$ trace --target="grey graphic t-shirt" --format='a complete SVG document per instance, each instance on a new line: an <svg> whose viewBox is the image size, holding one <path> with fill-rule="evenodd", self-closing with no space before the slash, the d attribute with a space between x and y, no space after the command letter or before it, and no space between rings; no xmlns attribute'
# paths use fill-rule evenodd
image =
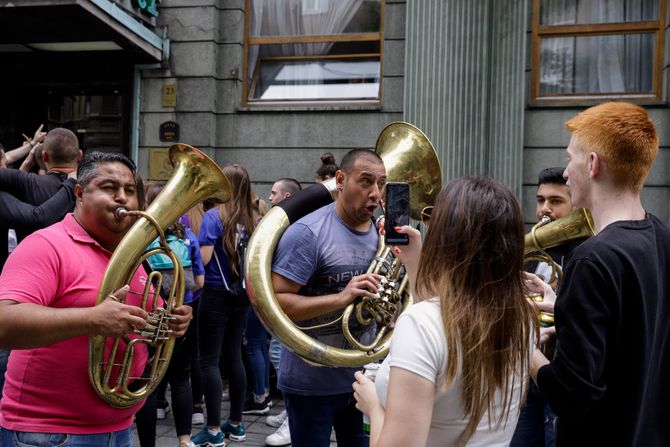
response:
<svg viewBox="0 0 670 447"><path fill-rule="evenodd" d="M363 232L355 231L348 227L337 214L334 203L321 208L299 220L287 229L279 243L273 260L272 271L302 286L298 293L305 296L319 296L341 292L353 277L366 272L376 253L378 240L378 233L372 225L369 231ZM278 385L282 391L305 395L328 395L352 392L353 373L357 368L334 368L316 367L308 364L286 349L282 349ZM331 327L306 331L311 336L328 345L341 348L348 347L341 331L341 323ZM305 321L295 323L300 327L309 327L332 321L343 312L339 310ZM361 330L353 330L363 344L368 342L365 337L360 337Z"/></svg>

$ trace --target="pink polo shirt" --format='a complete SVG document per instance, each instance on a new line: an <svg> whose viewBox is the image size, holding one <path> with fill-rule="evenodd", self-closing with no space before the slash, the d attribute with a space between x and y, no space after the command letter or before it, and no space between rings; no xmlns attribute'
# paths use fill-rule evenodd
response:
<svg viewBox="0 0 670 447"><path fill-rule="evenodd" d="M17 431L83 434L101 433L122 430L132 426L133 416L143 404L123 409L114 408L100 398L90 382L88 372L89 336L85 335L57 343L47 347L11 351L0 409L0 426ZM0 300L8 299L23 303L32 303L55 308L87 307L94 306L102 278L112 254L102 247L77 223L72 214L68 214L62 221L32 234L21 243L10 256L0 276ZM142 292L147 277L143 269L138 269L130 285L130 291ZM147 360L146 345L141 348L132 375L140 375ZM135 304L136 296L129 293L127 302Z"/></svg>

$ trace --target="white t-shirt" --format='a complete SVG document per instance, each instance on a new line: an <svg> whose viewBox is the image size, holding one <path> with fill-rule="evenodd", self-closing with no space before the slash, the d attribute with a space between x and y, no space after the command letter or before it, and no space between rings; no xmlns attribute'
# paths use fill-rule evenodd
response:
<svg viewBox="0 0 670 447"><path fill-rule="evenodd" d="M431 424L426 446L431 447L453 446L467 425L463 410L461 372L446 390L442 389L446 367L446 341L440 313L440 306L437 298L412 305L400 316L396 324L389 354L380 367L375 380L376 390L382 404L386 405L388 381L391 367L402 368L427 379L435 384L436 391ZM502 412L502 393L496 393L495 410L492 427L489 427L489 412L485 412L474 433L468 442L467 446L505 446L509 445L517 423L519 412L519 405L524 377L520 374L516 377L510 413L506 424L495 431L495 426L499 416Z"/></svg>

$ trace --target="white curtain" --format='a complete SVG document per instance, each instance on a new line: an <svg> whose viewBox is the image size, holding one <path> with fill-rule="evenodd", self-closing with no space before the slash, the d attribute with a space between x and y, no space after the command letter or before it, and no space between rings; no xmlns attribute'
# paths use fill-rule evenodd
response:
<svg viewBox="0 0 670 447"><path fill-rule="evenodd" d="M653 64L653 34L620 34L619 35L549 38L542 39L541 51L540 72L541 93L605 93L644 92L651 91ZM655 20L658 16L658 0L542 0L540 20L543 25L563 25L597 23L614 23L645 20Z"/></svg>
<svg viewBox="0 0 670 447"><path fill-rule="evenodd" d="M364 0L251 0L251 8L252 12L249 32L250 36L321 35L339 34L343 32L362 4ZM263 45L259 52L259 47L249 48L248 77L252 76L259 56L292 56L323 55L327 54L334 43L321 43L289 44L267 46Z"/></svg>

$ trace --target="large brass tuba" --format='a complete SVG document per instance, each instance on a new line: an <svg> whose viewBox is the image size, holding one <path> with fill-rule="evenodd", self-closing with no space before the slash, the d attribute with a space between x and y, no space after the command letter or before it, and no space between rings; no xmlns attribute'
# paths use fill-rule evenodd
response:
<svg viewBox="0 0 670 447"><path fill-rule="evenodd" d="M403 268L381 238L376 256L368 271L384 275L384 289L375 300L365 302L359 298L347 307L340 318L333 323L342 325L342 330L353 349L336 348L322 343L308 335L287 316L278 303L271 283L271 264L276 247L282 235L291 223L312 211L332 201L337 193L335 178L324 183L315 185L296 194L273 207L256 228L247 248L246 271L247 291L255 311L266 327L280 342L306 361L320 365L335 367L355 367L381 359L387 354L392 330L387 326L394 315L404 310L412 302ZM383 160L389 181L402 181L410 184L411 217L419 220L422 210L433 203L442 185L440 165L434 149L427 137L417 128L408 123L394 122L385 127L378 137L375 150ZM349 329L349 320L355 318L361 326L376 323L376 333L373 342L365 345L356 340Z"/></svg>
<svg viewBox="0 0 670 447"><path fill-rule="evenodd" d="M99 335L91 335L89 345L89 377L97 393L112 406L119 407L132 406L148 396L158 385L167 370L175 339L169 334L167 325L171 318L173 309L183 304L184 288L184 272L179 260L168 247L163 231L197 203L208 198L223 202L230 198L231 186L219 167L203 153L185 144L175 144L169 148L169 158L175 169L173 175L146 212L117 209L116 217L139 216L138 221L131 227L114 252L104 276L95 304L101 303L109 295L130 282L136 271L149 256L161 252L170 257L175 268L170 295L161 307L158 295L162 275L158 272L151 272L141 299L142 307L149 311L148 326L123 337L110 338ZM153 358L139 377L131 374L136 347L143 343L153 350ZM159 235L161 247L145 252L146 248ZM156 281L158 285L151 291L151 283Z"/></svg>
<svg viewBox="0 0 670 447"><path fill-rule="evenodd" d="M594 224L590 211L585 208L579 208L562 218L552 221L547 216L534 226L530 232L525 235L524 244L524 261L536 260L545 262L552 267L552 274L549 282L560 281L561 277L561 267L557 265L545 250L574 240L589 237L595 234ZM539 316L541 325L550 326L554 323L553 315L542 312Z"/></svg>

